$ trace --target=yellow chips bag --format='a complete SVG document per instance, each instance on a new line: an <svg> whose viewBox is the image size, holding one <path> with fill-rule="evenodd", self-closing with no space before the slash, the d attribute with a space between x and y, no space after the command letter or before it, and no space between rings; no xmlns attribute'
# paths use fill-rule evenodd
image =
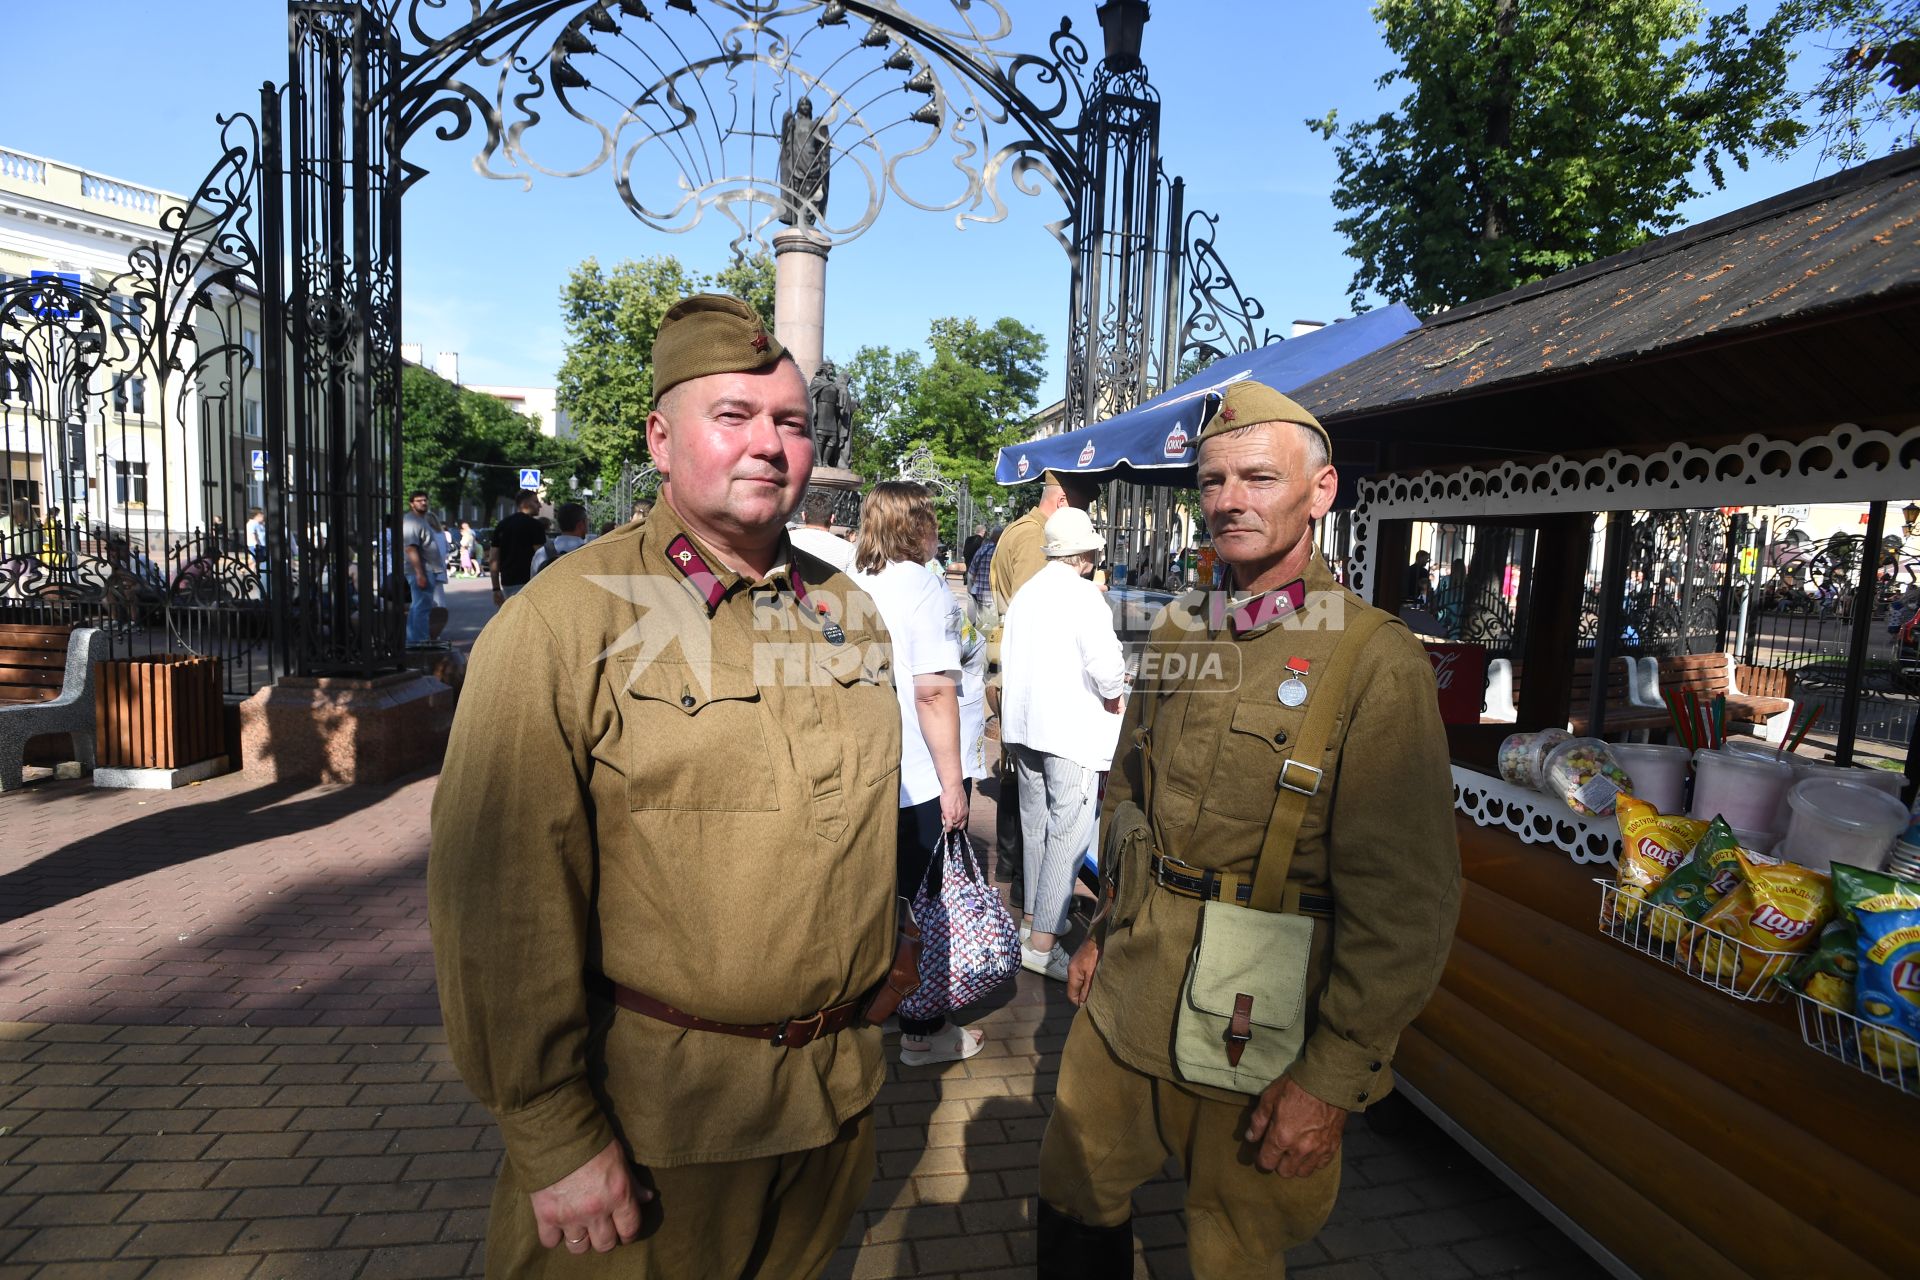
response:
<svg viewBox="0 0 1920 1280"><path fill-rule="evenodd" d="M1834 909L1827 875L1793 863L1780 862L1736 848L1735 855L1741 883L1699 921L1703 927L1686 940L1685 951L1706 974L1724 980L1733 980L1745 989L1784 970L1788 962L1783 955L1809 951Z"/></svg>
<svg viewBox="0 0 1920 1280"><path fill-rule="evenodd" d="M1680 864L1707 829L1708 821L1660 813L1650 804L1625 793L1617 799L1615 812L1621 834L1622 846L1617 865L1615 909L1619 920L1631 921L1640 914L1641 902Z"/></svg>

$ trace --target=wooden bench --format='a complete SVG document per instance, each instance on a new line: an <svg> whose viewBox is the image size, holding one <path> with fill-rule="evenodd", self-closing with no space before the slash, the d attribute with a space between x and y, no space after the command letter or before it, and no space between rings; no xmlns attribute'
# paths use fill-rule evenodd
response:
<svg viewBox="0 0 1920 1280"><path fill-rule="evenodd" d="M1738 665L1729 653L1666 656L1658 659L1658 687L1661 694L1692 692L1704 706L1723 693L1728 697L1728 725L1747 724L1759 727L1765 740L1776 743L1782 740L1792 714L1795 702L1786 696L1787 674L1784 670L1758 668Z"/></svg>
<svg viewBox="0 0 1920 1280"><path fill-rule="evenodd" d="M70 734L74 756L87 771L95 764L95 718L93 664L106 656L105 634L94 628L0 622L0 792L21 787L28 741L41 734Z"/></svg>

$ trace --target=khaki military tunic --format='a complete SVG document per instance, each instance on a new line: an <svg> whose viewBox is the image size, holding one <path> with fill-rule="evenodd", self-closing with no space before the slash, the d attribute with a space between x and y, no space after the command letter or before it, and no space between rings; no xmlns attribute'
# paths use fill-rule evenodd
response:
<svg viewBox="0 0 1920 1280"><path fill-rule="evenodd" d="M1014 595L1046 562L1044 551L1046 517L1035 507L1005 527L990 562L989 580L997 613L1004 618Z"/></svg>
<svg viewBox="0 0 1920 1280"><path fill-rule="evenodd" d="M1306 811L1288 879L1293 890L1332 898L1332 914L1318 922L1307 990L1317 992L1301 1057L1287 1073L1302 1088L1332 1105L1358 1110L1387 1093L1397 1036L1427 1003L1449 951L1458 908L1459 866L1447 745L1429 659L1418 642L1395 621L1368 639L1345 689L1321 689L1315 682L1339 641L1345 616L1371 607L1337 583L1316 554L1297 609L1279 592L1235 613L1200 591L1180 598L1157 620L1143 674L1129 705L1105 799L1103 830L1123 801L1142 803L1141 753L1133 747L1135 730L1150 713L1154 778L1150 820L1156 848L1195 867L1251 874L1275 803L1279 772L1314 700L1339 698L1341 712L1323 760L1324 779ZM1120 1061L1149 1076L1178 1081L1169 1053L1178 994L1197 935L1200 901L1154 888L1146 890L1132 919L1109 925L1086 1012ZM1290 658L1306 661L1307 703L1289 708L1277 696ZM1185 1085L1200 1096L1242 1102L1237 1094ZM1174 652L1190 660L1185 672L1167 663Z"/></svg>
<svg viewBox="0 0 1920 1280"><path fill-rule="evenodd" d="M630 525L560 558L499 612L475 646L434 805L429 890L438 979L452 1054L467 1084L500 1121L514 1181L528 1190L557 1182L619 1136L639 1164L661 1168L757 1159L829 1145L872 1101L883 1079L880 1030L861 1026L796 1047L670 1026L589 995L591 975L604 976L700 1017L744 1025L796 1018L861 996L884 976L893 955L899 716L879 613L843 574L802 554L757 582L726 569L662 500L643 524Z"/></svg>

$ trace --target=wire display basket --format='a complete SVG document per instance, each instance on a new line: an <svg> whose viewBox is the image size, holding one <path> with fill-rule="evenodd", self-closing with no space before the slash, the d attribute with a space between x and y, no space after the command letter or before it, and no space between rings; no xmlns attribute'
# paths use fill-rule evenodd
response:
<svg viewBox="0 0 1920 1280"><path fill-rule="evenodd" d="M1805 1044L1909 1095L1920 1096L1920 1044L1904 1035L1797 992L1800 1027Z"/></svg>
<svg viewBox="0 0 1920 1280"><path fill-rule="evenodd" d="M1802 953L1772 951L1758 948L1695 922L1676 910L1621 893L1612 880L1594 879L1601 890L1600 931L1636 951L1655 958L1702 983L1740 1000L1759 1003L1778 1001L1784 993L1775 979L1800 958Z"/></svg>

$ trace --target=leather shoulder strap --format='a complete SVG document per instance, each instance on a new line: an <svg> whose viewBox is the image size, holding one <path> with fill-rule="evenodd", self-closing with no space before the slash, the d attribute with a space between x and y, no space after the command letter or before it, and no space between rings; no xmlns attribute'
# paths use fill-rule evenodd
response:
<svg viewBox="0 0 1920 1280"><path fill-rule="evenodd" d="M1313 795L1327 782L1317 771L1345 696L1351 674L1368 641L1392 616L1374 608L1366 608L1350 623L1320 677L1318 695L1312 701L1288 762L1297 761L1314 769L1283 766L1277 795L1254 873L1254 883L1248 905L1255 910L1280 912L1285 900L1287 880L1301 824Z"/></svg>

